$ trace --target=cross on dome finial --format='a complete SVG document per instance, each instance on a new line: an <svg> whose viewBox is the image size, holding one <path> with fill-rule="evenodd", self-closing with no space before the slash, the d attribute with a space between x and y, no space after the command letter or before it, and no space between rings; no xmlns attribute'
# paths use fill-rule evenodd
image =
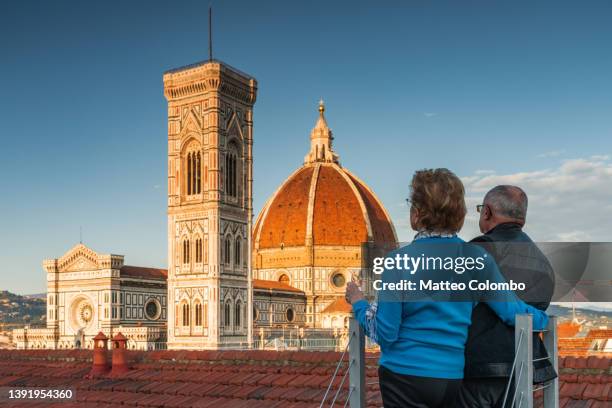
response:
<svg viewBox="0 0 612 408"><path fill-rule="evenodd" d="M319 117L311 133L311 147L310 151L305 158L305 164L317 162L329 162L338 163L338 155L333 151L332 144L333 138L332 133L327 124L324 114L325 106L322 98L321 98L318 105Z"/></svg>

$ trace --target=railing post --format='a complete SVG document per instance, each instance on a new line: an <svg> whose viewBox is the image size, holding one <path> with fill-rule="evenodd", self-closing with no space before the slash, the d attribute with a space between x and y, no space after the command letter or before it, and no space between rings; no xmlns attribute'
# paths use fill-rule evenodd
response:
<svg viewBox="0 0 612 408"><path fill-rule="evenodd" d="M513 399L514 403L512 408L533 408L533 346L532 315L516 315L515 332L515 345L516 367L514 373L514 381L515 389Z"/></svg>
<svg viewBox="0 0 612 408"><path fill-rule="evenodd" d="M363 329L355 318L351 318L349 322L349 395L349 406L352 408L365 408L365 337Z"/></svg>
<svg viewBox="0 0 612 408"><path fill-rule="evenodd" d="M557 376L544 390L544 408L559 408L559 381L558 356L557 318L554 316L550 316L548 325L543 337L543 341L547 352Z"/></svg>

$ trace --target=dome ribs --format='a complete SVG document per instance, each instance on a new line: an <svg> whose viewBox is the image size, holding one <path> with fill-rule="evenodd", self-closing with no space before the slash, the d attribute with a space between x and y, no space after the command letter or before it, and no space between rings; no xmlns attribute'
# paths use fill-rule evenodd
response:
<svg viewBox="0 0 612 408"><path fill-rule="evenodd" d="M256 229L259 233L259 249L295 246L303 246L305 241L307 212L307 200L313 171L313 167L304 167L293 175L282 187L269 203L264 216L257 222Z"/></svg>
<svg viewBox="0 0 612 408"><path fill-rule="evenodd" d="M350 185L341 174L343 170L334 165L322 165L319 172L319 177L314 199L313 231L314 245L327 245L350 246L360 245L368 239L366 221L363 216L359 201Z"/></svg>
<svg viewBox="0 0 612 408"><path fill-rule="evenodd" d="M387 213L378 200L368 187L360 180L355 176L347 171L347 173L356 186L362 196L367 209L369 219L372 227L373 241L379 243L396 243L397 240L394 227Z"/></svg>
<svg viewBox="0 0 612 408"><path fill-rule="evenodd" d="M313 165L306 165L292 174L271 198L264 208L254 227L254 237L258 249L270 249L290 247L317 246L358 246L367 241L373 241L379 243L396 243L396 237L393 225L387 213L372 191L360 180L347 170L334 163L317 163Z"/></svg>

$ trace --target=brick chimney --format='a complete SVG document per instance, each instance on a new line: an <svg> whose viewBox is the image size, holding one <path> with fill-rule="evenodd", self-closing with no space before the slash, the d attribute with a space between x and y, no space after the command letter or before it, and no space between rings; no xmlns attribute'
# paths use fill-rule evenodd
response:
<svg viewBox="0 0 612 408"><path fill-rule="evenodd" d="M122 333L118 332L112 339L112 345L113 349L112 356L112 369L110 375L111 377L116 376L120 376L124 374L129 371L127 363L127 355L126 351L127 343L127 339Z"/></svg>
<svg viewBox="0 0 612 408"><path fill-rule="evenodd" d="M105 336L103 332L99 332L94 338L93 361L92 369L91 370L87 377L91 378L103 375L107 373L110 369L107 358L107 349L108 337Z"/></svg>

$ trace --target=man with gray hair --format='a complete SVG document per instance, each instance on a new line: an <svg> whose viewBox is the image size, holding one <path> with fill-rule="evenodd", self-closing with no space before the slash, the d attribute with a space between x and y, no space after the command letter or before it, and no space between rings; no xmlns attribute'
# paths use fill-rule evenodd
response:
<svg viewBox="0 0 612 408"><path fill-rule="evenodd" d="M480 213L479 226L482 234L471 241L483 246L495 259L505 279L525 283L527 290L515 293L525 302L541 310L547 310L554 290L554 277L552 267L545 256L522 229L525 225L528 203L527 195L520 187L508 185L499 185L488 191L483 202L475 208ZM486 304L480 303L474 309L465 349L464 379L457 403L459 407L481 407L502 408L505 389L508 384L514 356L515 342L514 328L505 325ZM534 383L541 383L554 379L556 374L540 338L536 332L533 337ZM511 390L509 399L511 402L513 393Z"/></svg>
<svg viewBox="0 0 612 408"><path fill-rule="evenodd" d="M527 194L519 187L508 185L500 185L493 188L486 194L482 205L477 206L477 211L480 213L479 226L482 233L486 234L499 225L506 223L515 224L521 228L525 225L528 202Z"/></svg>

